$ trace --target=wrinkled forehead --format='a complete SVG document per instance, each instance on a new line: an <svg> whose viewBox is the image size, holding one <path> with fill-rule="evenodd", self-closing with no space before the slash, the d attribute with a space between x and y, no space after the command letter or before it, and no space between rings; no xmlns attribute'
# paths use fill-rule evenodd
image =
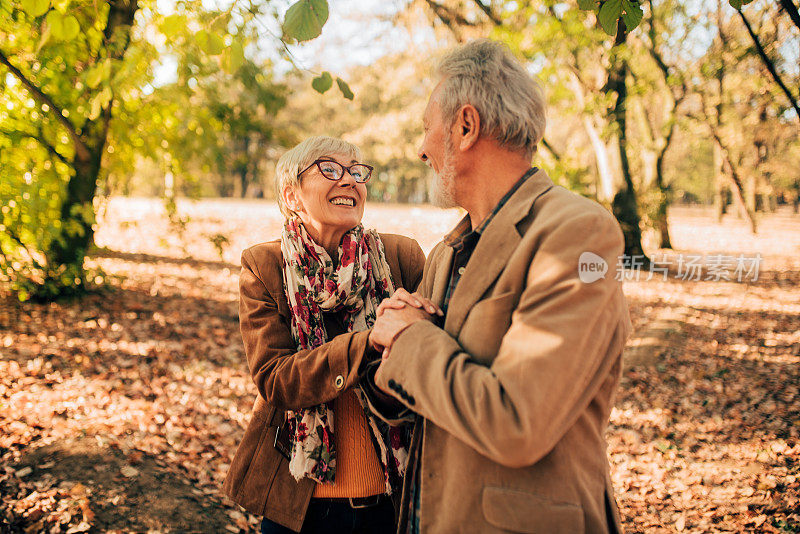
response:
<svg viewBox="0 0 800 534"><path fill-rule="evenodd" d="M431 93L425 111L424 110L423 122L427 125L429 124L441 116L441 109L439 100L442 89L443 81L440 81Z"/></svg>

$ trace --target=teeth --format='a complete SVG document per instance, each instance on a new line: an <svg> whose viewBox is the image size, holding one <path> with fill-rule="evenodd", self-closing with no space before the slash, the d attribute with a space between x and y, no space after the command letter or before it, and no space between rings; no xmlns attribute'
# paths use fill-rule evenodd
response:
<svg viewBox="0 0 800 534"><path fill-rule="evenodd" d="M335 205L343 205L354 206L355 203L353 199L349 198L339 197L333 198L330 202Z"/></svg>

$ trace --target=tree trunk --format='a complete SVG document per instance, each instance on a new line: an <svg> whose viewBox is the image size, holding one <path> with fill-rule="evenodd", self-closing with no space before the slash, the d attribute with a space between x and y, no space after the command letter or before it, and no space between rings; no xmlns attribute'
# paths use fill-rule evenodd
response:
<svg viewBox="0 0 800 534"><path fill-rule="evenodd" d="M617 126L619 143L619 152L623 183L612 202L612 211L621 225L625 240L625 263L631 263L634 259L643 261L645 266L649 265L649 261L644 252L641 242L641 235L640 218L635 190L631 175L628 157L627 128L627 84L628 65L626 59L618 54L614 56L605 92L616 95L615 107L612 112L612 119ZM618 23L615 46L623 46L627 38L626 28L621 18Z"/></svg>
<svg viewBox="0 0 800 534"><path fill-rule="evenodd" d="M748 212L755 213L757 210L757 181L754 173L748 173L743 185L744 185L744 196L745 206Z"/></svg>
<svg viewBox="0 0 800 534"><path fill-rule="evenodd" d="M97 182L100 170L101 154L105 139L100 148L100 153L95 149L91 151L91 158L87 161L76 157L72 165L74 173L68 183L66 197L62 203L61 210L62 232L61 239L55 239L46 253L51 271L56 272L54 268L61 266L76 266L77 274L82 272L83 259L93 239L93 229L94 219L93 200L97 187Z"/></svg>
<svg viewBox="0 0 800 534"><path fill-rule="evenodd" d="M240 162L239 170L240 190L240 198L246 198L249 178L250 153L249 146L249 139L246 134L242 141L243 145L242 150L244 161Z"/></svg>
<svg viewBox="0 0 800 534"><path fill-rule="evenodd" d="M665 183L664 176L664 163L666 152L672 137L673 128L668 136L666 144L657 157L655 168L655 177L656 185L659 191L658 204L655 216L655 225L660 237L660 248L665 249L672 249L671 239L669 231L668 220L668 208L672 201L672 189Z"/></svg>
<svg viewBox="0 0 800 534"><path fill-rule="evenodd" d="M734 202L749 224L753 233L757 233L757 222L755 213L749 210L744 197L744 188L740 176L739 171L735 165L717 133L716 128L712 127L711 130L716 143L719 145L724 164L727 168L730 179L731 191L733 195Z"/></svg>
<svg viewBox="0 0 800 534"><path fill-rule="evenodd" d="M721 222L727 211L728 202L727 191L723 174L722 158L721 149L718 144L714 143L713 148L713 159L715 192L714 201L714 212L718 222Z"/></svg>
<svg viewBox="0 0 800 534"><path fill-rule="evenodd" d="M62 200L61 211L62 230L60 239L54 239L45 253L48 260L49 276L53 278L65 294L79 289L71 277L82 278L84 257L93 240L94 209L93 205L111 118L113 98L98 118L86 122L77 134L84 149L76 152L71 163L73 174L67 185L66 197ZM130 32L138 6L137 0L111 0L105 34L110 57L117 60L122 59L130 41ZM70 280L62 280L62 273L70 275Z"/></svg>
<svg viewBox="0 0 800 534"><path fill-rule="evenodd" d="M582 122L589 138L595 155L595 160L600 183L596 190L597 199L603 202L609 202L613 199L614 191L614 178L609 156L609 151L608 147L601 138L598 127L596 126L599 122L597 117L591 117L586 113L582 113ZM584 109L585 105L585 98L584 89L574 72L570 79L570 85L579 107Z"/></svg>

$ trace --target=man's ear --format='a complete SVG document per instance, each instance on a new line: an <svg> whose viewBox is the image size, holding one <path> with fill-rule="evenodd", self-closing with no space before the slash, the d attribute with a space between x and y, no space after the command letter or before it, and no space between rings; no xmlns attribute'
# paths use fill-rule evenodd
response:
<svg viewBox="0 0 800 534"><path fill-rule="evenodd" d="M458 148L463 151L472 147L478 140L480 133L480 117L476 108L470 104L466 104L459 109L456 121L458 144Z"/></svg>
<svg viewBox="0 0 800 534"><path fill-rule="evenodd" d="M291 212L299 213L303 211L303 205L301 199L297 193L296 188L288 185L281 190L281 196L284 204Z"/></svg>

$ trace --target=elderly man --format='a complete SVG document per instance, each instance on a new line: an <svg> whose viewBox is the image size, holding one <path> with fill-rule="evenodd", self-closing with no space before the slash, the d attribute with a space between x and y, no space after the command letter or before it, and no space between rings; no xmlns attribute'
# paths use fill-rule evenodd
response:
<svg viewBox="0 0 800 534"><path fill-rule="evenodd" d="M617 532L621 527L610 479L604 434L621 372L621 355L630 327L626 302L619 283L611 273L623 248L623 237L615 218L600 205L554 184L544 172L530 166L545 127L542 90L505 46L483 39L461 46L444 57L438 68L439 81L430 98L424 117L425 137L418 156L436 171L438 203L465 208L467 216L431 251L417 295L400 292L382 305L369 341L385 355L373 377L375 386L417 415L403 494L399 532L539 532L544 533ZM389 420L403 417L403 411L390 413L376 399L375 406ZM424 311L432 302L444 311L443 320ZM579 269L586 260L594 271Z"/></svg>

